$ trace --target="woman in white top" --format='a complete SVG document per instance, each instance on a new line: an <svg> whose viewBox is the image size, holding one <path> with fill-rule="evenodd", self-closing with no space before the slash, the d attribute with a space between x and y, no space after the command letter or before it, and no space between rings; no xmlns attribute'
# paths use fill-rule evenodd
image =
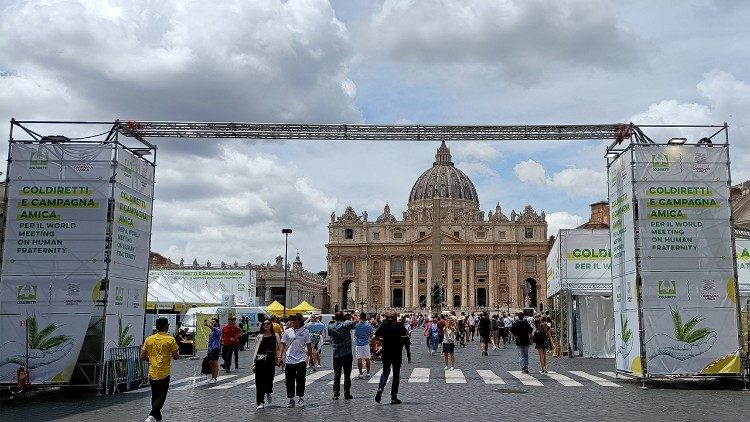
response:
<svg viewBox="0 0 750 422"><path fill-rule="evenodd" d="M444 370L453 370L455 365L455 355L454 353L456 336L455 323L453 319L448 319L444 330L443 347L443 352L444 356L445 364ZM450 361L450 367L448 366Z"/></svg>

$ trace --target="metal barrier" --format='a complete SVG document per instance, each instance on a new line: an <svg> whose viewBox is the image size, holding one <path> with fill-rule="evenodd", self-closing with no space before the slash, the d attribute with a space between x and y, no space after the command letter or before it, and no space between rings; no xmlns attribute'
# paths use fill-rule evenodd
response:
<svg viewBox="0 0 750 422"><path fill-rule="evenodd" d="M121 348L111 348L109 358L107 362L107 392L113 394L139 388L147 384L148 378L148 363L140 360L141 345Z"/></svg>

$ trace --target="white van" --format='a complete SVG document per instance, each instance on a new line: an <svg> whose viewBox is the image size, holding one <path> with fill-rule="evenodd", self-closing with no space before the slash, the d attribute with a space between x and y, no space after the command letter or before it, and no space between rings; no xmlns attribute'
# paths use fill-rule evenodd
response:
<svg viewBox="0 0 750 422"><path fill-rule="evenodd" d="M268 318L268 313L264 307L249 307L236 306L228 308L228 314L237 316L238 322L247 315L249 323L249 333L252 335L260 333L260 324ZM181 320L181 328L186 329L189 336L195 336L196 324L203 324L203 321L196 321L196 316L200 314L214 316L218 317L218 313L220 309L226 309L223 307L214 306L212 307L196 307L190 308Z"/></svg>

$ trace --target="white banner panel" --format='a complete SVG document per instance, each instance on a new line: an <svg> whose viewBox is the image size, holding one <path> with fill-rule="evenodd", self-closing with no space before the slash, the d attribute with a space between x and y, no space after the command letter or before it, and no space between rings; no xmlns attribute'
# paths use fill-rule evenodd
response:
<svg viewBox="0 0 750 422"><path fill-rule="evenodd" d="M111 250L108 298L105 327L105 355L109 360L109 349L113 347L127 347L143 344L143 325L146 303L146 291L148 283L148 265L152 219L154 174L152 165L123 148L118 148L115 171L113 236Z"/></svg>
<svg viewBox="0 0 750 422"><path fill-rule="evenodd" d="M746 297L750 296L750 240L740 239L736 239L735 249L736 253L736 261L740 295Z"/></svg>
<svg viewBox="0 0 750 422"><path fill-rule="evenodd" d="M634 189L637 199L640 254L641 303L648 374L657 375L715 373L717 367L738 369L722 369L723 373L739 372L739 366L732 362L739 347L737 319L737 291L731 245L727 146L701 147L693 146L633 145L636 177Z"/></svg>
<svg viewBox="0 0 750 422"><path fill-rule="evenodd" d="M690 145L650 145L640 144L634 149L635 167L635 180L639 182L656 180L681 182L688 181L728 181L728 150L725 146L701 147Z"/></svg>
<svg viewBox="0 0 750 422"><path fill-rule="evenodd" d="M560 251L562 231L559 231L552 248L549 253L546 260L546 289L548 298L553 296L561 290L560 267Z"/></svg>
<svg viewBox="0 0 750 422"><path fill-rule="evenodd" d="M638 311L636 277L635 240L631 156L629 149L608 166L608 186L610 209L610 241L612 272L615 337L616 369L642 376L643 371L641 359L640 322Z"/></svg>
<svg viewBox="0 0 750 422"><path fill-rule="evenodd" d="M164 270L160 272L172 279L178 280L181 276L187 280L200 291L204 285L209 287L213 291L219 291L223 294L231 294L235 296L235 303L239 305L248 305L251 296L255 296L255 284L251 282L251 270L245 269L207 269L203 270Z"/></svg>
<svg viewBox="0 0 750 422"><path fill-rule="evenodd" d="M99 293L101 279L106 267L105 256L108 202L111 195L112 146L103 144L11 144L6 230L0 290L2 337L0 344L0 382L12 382L19 365L28 363L31 382L37 384L62 383L70 381Z"/></svg>
<svg viewBox="0 0 750 422"><path fill-rule="evenodd" d="M68 381L74 369L87 328L90 322L95 300L98 296L100 277L89 275L64 275L60 277L29 277L3 276L0 292L3 302L3 312L0 316L0 329L2 333L2 341L0 345L0 382L13 382L18 365L26 365L26 329L28 323L28 364L31 382L36 384L63 383Z"/></svg>
<svg viewBox="0 0 750 422"><path fill-rule="evenodd" d="M576 285L582 284L601 283L607 284L611 292L611 266L610 235L608 230L580 229L573 229L561 233L562 247L564 254L564 273L563 288L576 289Z"/></svg>

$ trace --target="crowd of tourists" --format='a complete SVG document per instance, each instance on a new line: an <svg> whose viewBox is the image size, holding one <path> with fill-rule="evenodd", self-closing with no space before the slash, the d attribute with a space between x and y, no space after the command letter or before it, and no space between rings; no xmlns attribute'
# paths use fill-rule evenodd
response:
<svg viewBox="0 0 750 422"><path fill-rule="evenodd" d="M352 399L351 375L356 357L358 379L371 378L372 360L381 360L383 367L374 400L380 404L387 381L392 372L390 404L401 404L398 398L400 371L405 350L407 362L411 363L412 332L422 330L427 351L432 356L441 354L445 371L453 371L457 367L455 347L466 348L470 342L478 341L480 356L485 356L501 347L507 349L509 344L515 342L521 371L529 374L529 350L532 345L539 351L540 373L548 373L546 355L551 348L551 319L549 315L501 314L452 312L438 315L411 314L399 316L396 311L392 310L385 314L373 315L336 312L331 322L326 326L319 315L306 317L294 313L282 322L276 315L264 321L252 347L252 372L255 376L257 409L262 409L273 402L273 382L277 367L284 373L287 407L305 407L306 374L319 370L322 366L320 354L326 340L330 341L332 352L332 366L334 374L332 400L340 400L343 376L343 396L346 401ZM248 324L245 318L238 324L235 316L231 316L223 327L217 318L203 321L208 330L208 349L203 372L210 376L208 384L217 384L219 377L219 367L230 373L233 362L235 370L239 368L239 351L244 350L249 343ZM149 362L149 376L152 392L152 410L145 422L161 421L161 410L168 390L171 361L179 356L177 343L174 337L167 335L168 321L160 317L156 322L157 333L145 339L141 359Z"/></svg>

